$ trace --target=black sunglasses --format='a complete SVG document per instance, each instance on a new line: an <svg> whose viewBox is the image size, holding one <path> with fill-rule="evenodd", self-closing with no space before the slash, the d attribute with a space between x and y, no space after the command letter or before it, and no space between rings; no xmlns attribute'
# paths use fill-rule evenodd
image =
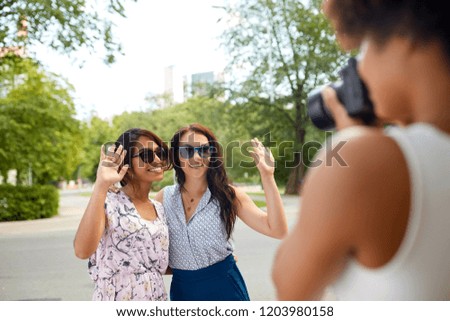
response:
<svg viewBox="0 0 450 321"><path fill-rule="evenodd" d="M136 157L140 157L142 161L149 164L153 163L155 160L155 155L162 161L166 161L167 159L167 152L162 148L157 148L156 150L146 149L142 149L136 154L132 155L132 158Z"/></svg>
<svg viewBox="0 0 450 321"><path fill-rule="evenodd" d="M188 145L180 146L178 148L180 157L187 159L194 157L195 152L197 152L201 158L208 158L212 154L214 150L214 146L211 146L207 144L196 147Z"/></svg>

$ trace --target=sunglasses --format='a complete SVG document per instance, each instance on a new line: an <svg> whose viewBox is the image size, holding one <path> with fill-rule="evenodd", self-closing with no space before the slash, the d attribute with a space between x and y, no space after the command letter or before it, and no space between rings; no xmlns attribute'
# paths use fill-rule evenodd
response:
<svg viewBox="0 0 450 321"><path fill-rule="evenodd" d="M211 155L214 150L214 146L211 146L206 144L196 147L188 145L180 146L178 148L180 157L187 159L194 157L194 154L197 152L199 156L203 158L207 158Z"/></svg>
<svg viewBox="0 0 450 321"><path fill-rule="evenodd" d="M154 150L148 149L142 149L136 154L132 155L132 159L139 156L143 162L150 164L154 162L155 160L155 156L156 156L162 161L166 161L167 159L167 152L162 148L158 148Z"/></svg>

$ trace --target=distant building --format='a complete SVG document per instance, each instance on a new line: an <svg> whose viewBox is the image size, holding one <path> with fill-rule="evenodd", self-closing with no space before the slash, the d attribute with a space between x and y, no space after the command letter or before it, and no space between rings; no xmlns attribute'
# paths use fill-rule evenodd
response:
<svg viewBox="0 0 450 321"><path fill-rule="evenodd" d="M207 72L196 73L191 75L191 82L185 86L189 93L189 97L201 95L207 95L210 93L211 87L218 82L222 82L224 80L224 76L222 72L207 71Z"/></svg>
<svg viewBox="0 0 450 321"><path fill-rule="evenodd" d="M164 72L164 78L165 82L164 91L164 95L170 95L172 103L180 103L185 101L191 97L205 95L209 94L210 88L212 86L217 82L223 81L223 73L219 73L211 71L196 73L181 76L179 69L174 65L165 67Z"/></svg>
<svg viewBox="0 0 450 321"><path fill-rule="evenodd" d="M4 79L0 87L0 97L6 96L9 91L15 86L19 85L25 79L24 75L16 75L11 79ZM15 45L17 46L0 47L0 59L8 55L13 55L17 56L21 58L25 58L26 56L25 45L19 46L21 45ZM17 36L18 40L24 40L27 36L27 22L24 18L20 21L20 25L17 32Z"/></svg>
<svg viewBox="0 0 450 321"><path fill-rule="evenodd" d="M15 46L13 47L0 47L0 58L1 58L11 53L21 57L25 57L25 48L22 46Z"/></svg>
<svg viewBox="0 0 450 321"><path fill-rule="evenodd" d="M215 79L213 70L208 72L196 73L191 75L192 86L194 86L197 84L208 84L212 85L213 84Z"/></svg>
<svg viewBox="0 0 450 321"><path fill-rule="evenodd" d="M196 73L191 75L190 94L193 96L202 95L206 95L208 94L208 90L214 83L215 78L214 76L214 72L210 71L208 72Z"/></svg>
<svg viewBox="0 0 450 321"><path fill-rule="evenodd" d="M165 80L164 93L165 94L169 95L174 103L180 103L185 101L184 92L184 83L183 78L178 70L175 65L170 65L172 66L167 66L164 70L164 76Z"/></svg>
<svg viewBox="0 0 450 321"><path fill-rule="evenodd" d="M20 57L26 57L25 46L11 46L9 47L0 47L0 58L1 58L11 53ZM20 22L20 26L17 32L17 35L18 39L24 39L28 36L27 29L27 20L23 18Z"/></svg>

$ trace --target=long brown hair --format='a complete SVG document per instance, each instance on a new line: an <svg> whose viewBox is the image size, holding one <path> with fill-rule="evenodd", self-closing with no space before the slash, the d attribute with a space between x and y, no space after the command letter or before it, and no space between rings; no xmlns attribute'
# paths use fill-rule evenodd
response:
<svg viewBox="0 0 450 321"><path fill-rule="evenodd" d="M237 218L237 200L235 191L231 186L224 167L223 160L222 149L215 136L209 128L197 123L193 123L185 127L180 128L174 135L171 140L170 155L170 159L175 172L177 182L182 190L184 187L185 179L185 175L181 167L178 150L181 137L187 132L191 132L203 135L208 139L209 145L213 147L209 162L207 173L207 181L208 187L211 193L211 198L209 201L215 200L219 203L220 209L220 216L225 225L228 240L230 238Z"/></svg>

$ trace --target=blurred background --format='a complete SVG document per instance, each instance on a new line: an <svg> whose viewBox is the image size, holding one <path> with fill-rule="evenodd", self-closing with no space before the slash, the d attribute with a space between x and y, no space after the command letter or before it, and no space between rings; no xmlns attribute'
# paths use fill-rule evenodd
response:
<svg viewBox="0 0 450 321"><path fill-rule="evenodd" d="M306 98L311 89L336 79L338 71L349 57L335 45L333 33L320 10L320 1L280 0L174 0L156 1L134 0L83 0L67 1L45 0L1 0L0 5L0 181L0 300L79 300L90 299L92 285L87 274L85 262L76 259L72 251L73 235L88 200L98 164L100 146L117 138L122 131L134 127L147 128L168 141L179 127L196 121L214 130L223 148L225 165L233 184L244 186L259 206L265 206L258 173L247 151L250 138L257 137L272 150L276 161L276 179L284 200L290 224L295 221L303 178L313 157L328 134L315 128L307 115ZM271 301L275 296L270 280L270 268L277 242L248 232L245 226L237 225L236 241L244 244L237 253L253 298ZM154 192L173 181L173 173L168 171L163 181L153 186Z"/></svg>
<svg viewBox="0 0 450 321"><path fill-rule="evenodd" d="M271 148L277 161L276 180L287 194L297 194L308 165L326 134L314 128L309 121L306 109L306 96L311 89L335 79L336 73L347 57L335 45L333 35L320 10L320 1L268 1L264 0L234 1L134 1L130 0L72 1L5 0L0 6L0 183L15 185L52 185L62 189L82 188L94 182L100 145L116 139L121 132L132 127L143 127L153 131L167 141L180 126L193 122L199 122L211 128L217 135L224 149L226 163L230 177L235 183L258 184L258 175L246 150L246 143L253 137L258 137ZM168 172L161 186L171 182L173 174Z"/></svg>

